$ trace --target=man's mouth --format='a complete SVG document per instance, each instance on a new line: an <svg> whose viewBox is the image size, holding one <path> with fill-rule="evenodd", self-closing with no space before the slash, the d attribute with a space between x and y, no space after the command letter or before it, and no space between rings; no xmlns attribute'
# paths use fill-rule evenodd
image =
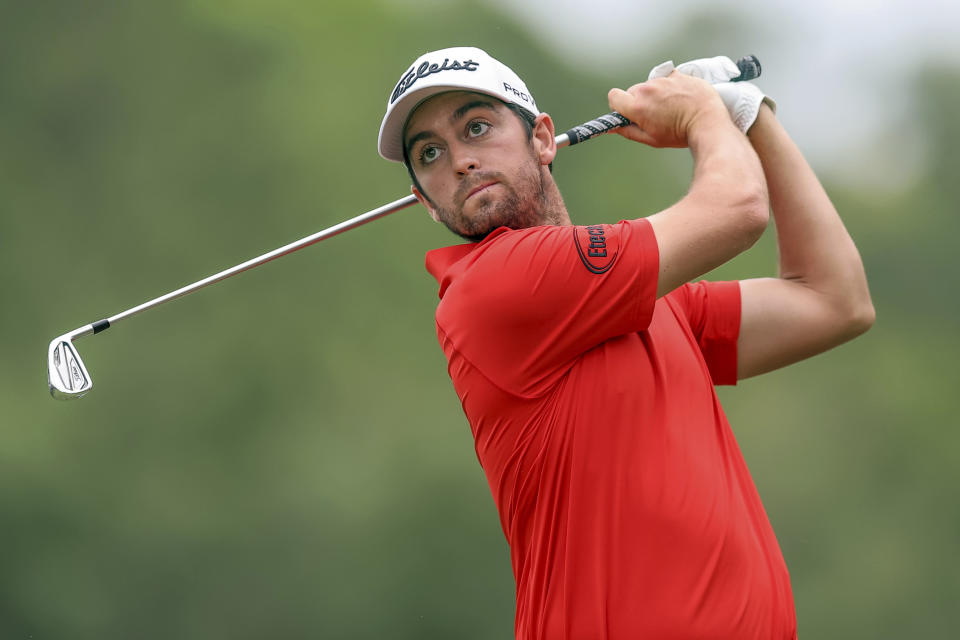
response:
<svg viewBox="0 0 960 640"><path fill-rule="evenodd" d="M467 195L464 201L468 200L472 197L478 194L483 192L494 185L499 183L496 181L492 181L479 185L470 191Z"/></svg>

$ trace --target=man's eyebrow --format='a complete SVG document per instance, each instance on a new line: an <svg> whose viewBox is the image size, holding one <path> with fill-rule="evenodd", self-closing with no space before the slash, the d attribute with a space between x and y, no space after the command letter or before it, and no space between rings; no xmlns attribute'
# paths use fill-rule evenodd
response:
<svg viewBox="0 0 960 640"><path fill-rule="evenodd" d="M408 156L416 143L422 139L433 137L435 135L433 131L429 130L425 130L418 133L411 138L406 142L406 150Z"/></svg>
<svg viewBox="0 0 960 640"><path fill-rule="evenodd" d="M454 124L465 116L470 111L475 108L486 108L492 111L496 110L495 104L487 100L474 100L463 105L454 111L450 118L450 122ZM435 135L432 130L425 130L418 133L410 138L406 143L406 149L408 155L418 141Z"/></svg>
<svg viewBox="0 0 960 640"><path fill-rule="evenodd" d="M478 107L484 107L495 112L496 108L495 105L491 102L487 100L475 100L465 104L456 110L452 115L450 119L451 123L455 123L462 118L471 110Z"/></svg>

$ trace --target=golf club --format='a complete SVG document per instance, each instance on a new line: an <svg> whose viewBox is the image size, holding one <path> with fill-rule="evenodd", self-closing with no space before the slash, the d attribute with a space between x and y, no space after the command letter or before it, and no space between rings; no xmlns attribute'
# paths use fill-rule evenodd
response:
<svg viewBox="0 0 960 640"><path fill-rule="evenodd" d="M416 196L409 195L286 245L112 316L81 327L53 339L49 345L47 363L49 389L52 397L63 400L82 397L93 388L92 378L74 346L74 340L93 334L100 333L121 320L180 297L326 239L409 207L417 202ZM555 138L558 147L570 146L628 124L629 120L616 112L612 112L573 128ZM755 56L745 56L736 63L742 74L732 81L750 80L759 76L761 70L759 62Z"/></svg>

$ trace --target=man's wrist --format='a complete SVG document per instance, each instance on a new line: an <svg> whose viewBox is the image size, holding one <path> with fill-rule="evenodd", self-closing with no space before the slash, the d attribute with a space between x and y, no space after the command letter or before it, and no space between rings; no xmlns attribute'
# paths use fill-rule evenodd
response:
<svg viewBox="0 0 960 640"><path fill-rule="evenodd" d="M687 140L689 148L695 152L699 149L716 141L724 140L732 134L742 135L727 113L725 109L719 109L701 112L692 122L688 129Z"/></svg>

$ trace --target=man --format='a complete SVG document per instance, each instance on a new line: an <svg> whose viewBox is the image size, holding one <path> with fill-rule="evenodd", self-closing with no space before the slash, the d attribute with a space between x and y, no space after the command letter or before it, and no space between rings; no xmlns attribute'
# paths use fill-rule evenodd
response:
<svg viewBox="0 0 960 640"><path fill-rule="evenodd" d="M427 267L440 284L436 329L509 542L517 589L516 638L558 638L796 638L796 625L788 572L763 507L713 389L806 358L860 334L873 323L873 311L860 256L820 184L756 87L745 83L713 85L677 71L608 95L610 106L633 122L620 135L654 147L690 147L695 166L688 194L660 213L589 211L579 216L634 218L614 224L573 225L549 169L556 153L554 125L516 74L478 48L454 48L424 54L403 75L390 96L378 140L381 156L407 164L416 196L434 218L471 242L428 252ZM751 246L764 231L773 207L780 253L780 278L688 284ZM721 80L730 60L711 59L680 66L689 73Z"/></svg>

